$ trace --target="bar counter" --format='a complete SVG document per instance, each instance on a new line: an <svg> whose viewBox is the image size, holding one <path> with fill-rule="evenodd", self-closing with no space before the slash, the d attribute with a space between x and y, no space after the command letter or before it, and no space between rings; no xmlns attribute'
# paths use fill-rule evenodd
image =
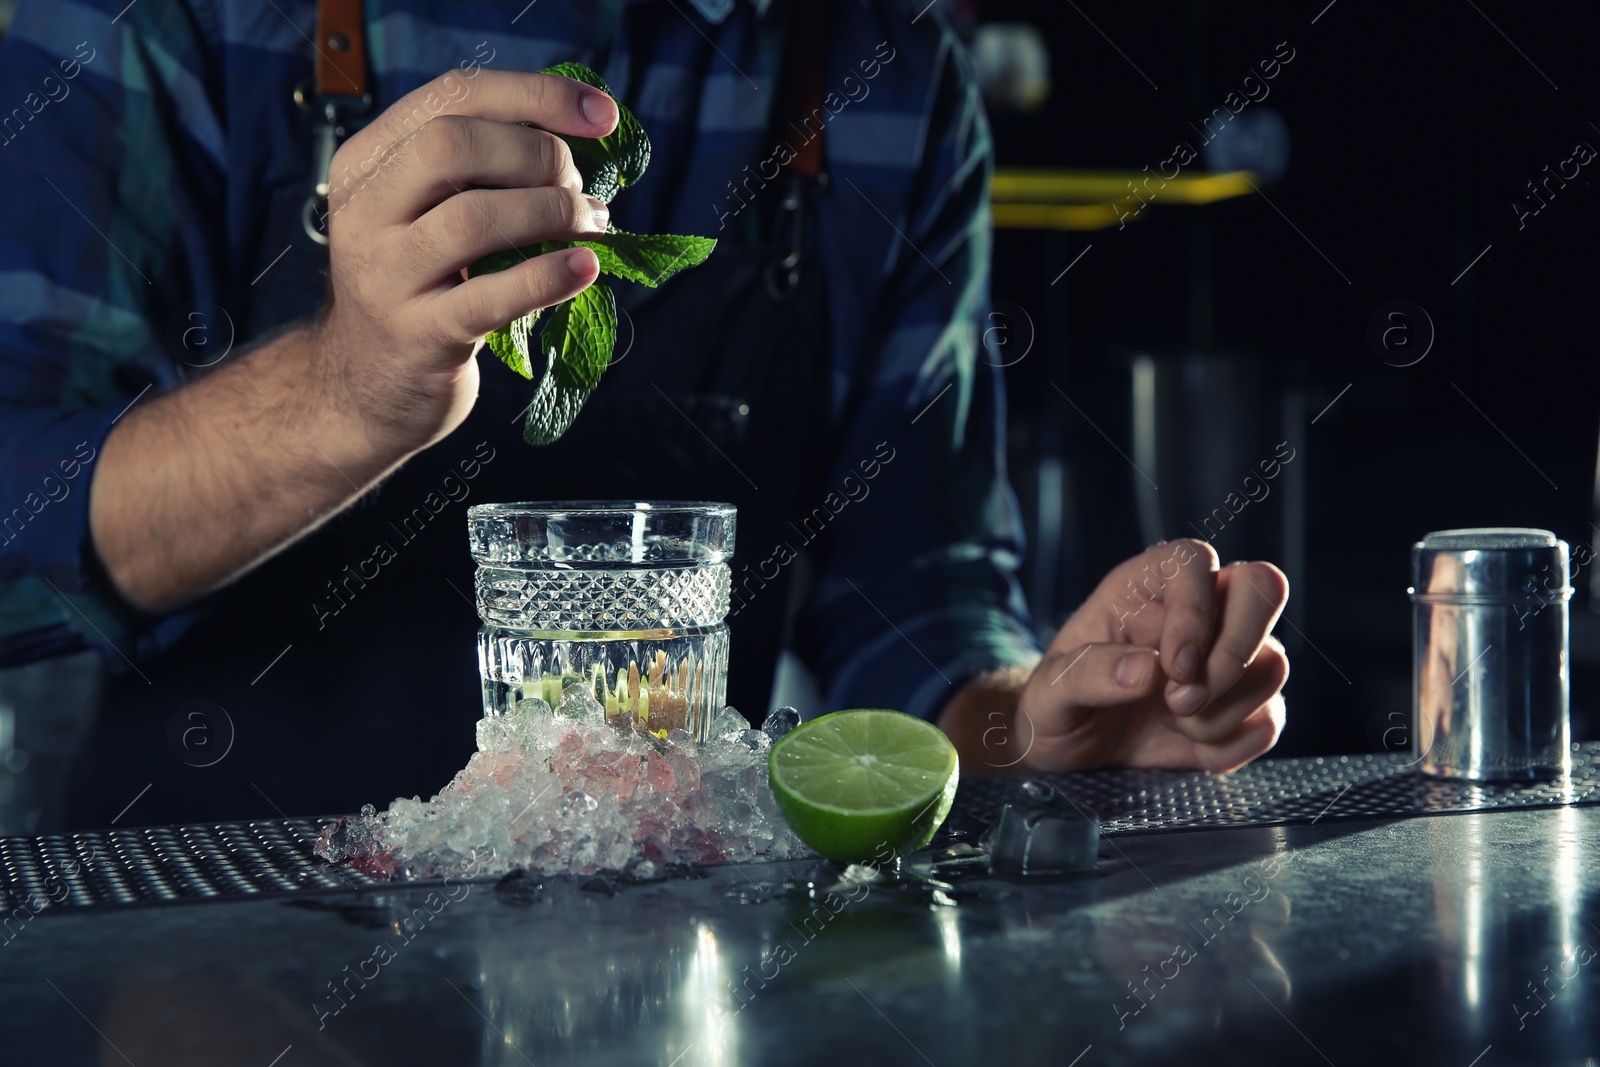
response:
<svg viewBox="0 0 1600 1067"><path fill-rule="evenodd" d="M1591 961L1600 945L1597 745L1582 746L1573 779L1528 790L1423 781L1397 757L1266 761L1233 775L1103 772L1057 780L1102 811L1099 873L1057 882L952 879L949 893L915 881L844 882L815 860L717 866L658 882L516 876L437 884L372 884L307 857L308 824L264 827L259 857L229 845L239 877L209 871L201 833L128 831L102 839L0 841L11 912L0 954L0 1043L7 1065L369 1064L600 1065L1050 1063L1070 1067L1142 1063L1592 1064L1600 1054L1600 1008ZM122 879L124 904L86 869L62 903L24 905L42 858L69 848ZM1001 794L995 783L968 782L938 846L976 837ZM194 902L147 899L162 878Z"/></svg>

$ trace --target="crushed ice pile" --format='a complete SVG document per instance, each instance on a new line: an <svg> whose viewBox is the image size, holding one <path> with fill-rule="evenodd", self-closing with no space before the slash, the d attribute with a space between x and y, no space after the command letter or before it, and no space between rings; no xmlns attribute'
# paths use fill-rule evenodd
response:
<svg viewBox="0 0 1600 1067"><path fill-rule="evenodd" d="M522 700L511 715L485 717L477 726L477 750L463 770L432 800L398 798L385 813L369 806L325 829L313 851L330 862L348 864L375 876L450 877L524 869L549 874L590 874L607 868L641 881L662 876L669 865L785 858L809 852L788 828L769 789L767 757L771 744L799 722L794 709L778 708L757 731L736 710L726 707L714 720L704 746L679 729L662 738L608 723L602 706L584 686L570 688L554 712L543 700Z"/></svg>

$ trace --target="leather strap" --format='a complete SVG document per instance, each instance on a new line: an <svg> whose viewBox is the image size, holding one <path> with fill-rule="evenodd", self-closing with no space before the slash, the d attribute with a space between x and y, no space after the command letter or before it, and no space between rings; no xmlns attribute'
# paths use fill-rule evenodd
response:
<svg viewBox="0 0 1600 1067"><path fill-rule="evenodd" d="M829 51L827 38L831 0L794 0L791 11L782 82L778 102L778 115L788 122L803 122L821 110L825 121L827 113L823 111L825 63ZM789 165L791 170L807 178L816 178L822 170L823 136L821 131L804 142Z"/></svg>
<svg viewBox="0 0 1600 1067"><path fill-rule="evenodd" d="M315 45L315 92L320 96L338 96L363 97L367 94L363 8L362 0L318 0Z"/></svg>

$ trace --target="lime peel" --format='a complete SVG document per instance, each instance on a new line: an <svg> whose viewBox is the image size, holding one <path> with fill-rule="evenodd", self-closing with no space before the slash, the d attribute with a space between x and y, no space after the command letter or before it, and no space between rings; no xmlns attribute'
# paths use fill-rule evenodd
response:
<svg viewBox="0 0 1600 1067"><path fill-rule="evenodd" d="M838 862L879 861L926 846L949 812L959 779L959 760L953 745L939 728L923 720L888 709L855 709L832 713L799 725L773 746L769 755L769 781L778 805L795 834L819 853Z"/></svg>

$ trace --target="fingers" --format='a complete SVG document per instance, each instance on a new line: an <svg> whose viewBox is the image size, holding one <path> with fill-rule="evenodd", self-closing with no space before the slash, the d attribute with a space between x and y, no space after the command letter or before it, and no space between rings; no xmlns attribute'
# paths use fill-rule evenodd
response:
<svg viewBox="0 0 1600 1067"><path fill-rule="evenodd" d="M1205 666L1204 677L1210 699L1214 702L1230 690L1257 656L1285 606L1289 593L1287 578L1277 567L1264 561L1230 565L1219 573L1217 580L1221 614Z"/></svg>
<svg viewBox="0 0 1600 1067"><path fill-rule="evenodd" d="M1026 697L1041 708L1049 707L1060 710L1109 707L1126 703L1155 692L1163 679L1155 650L1124 644L1109 643L1086 645L1074 650L1049 654L1034 671Z"/></svg>
<svg viewBox="0 0 1600 1067"><path fill-rule="evenodd" d="M1131 766L1198 767L1211 770L1232 769L1270 749L1281 732L1285 713L1281 689L1288 677L1288 661L1279 642L1269 637L1247 670L1223 696L1194 716L1182 717L1172 714L1160 692L1167 681L1158 651L1120 643L1090 643L1071 650L1051 651L1031 675L1017 706L1026 724L1027 749L1023 754L1032 768L1059 770L1119 763Z"/></svg>
<svg viewBox="0 0 1600 1067"><path fill-rule="evenodd" d="M1232 685L1198 712L1189 716L1173 716L1172 727L1197 742L1216 743L1227 737L1249 716L1280 692L1289 675L1289 664L1280 644L1274 640L1261 649L1248 669L1242 672Z"/></svg>
<svg viewBox="0 0 1600 1067"><path fill-rule="evenodd" d="M603 234L610 214L604 204L573 189L562 187L544 187L527 189L469 190L445 201L411 225L402 246L406 254L400 267L412 276L432 281L467 266L488 253L547 240L579 239Z"/></svg>
<svg viewBox="0 0 1600 1067"><path fill-rule="evenodd" d="M1201 768L1218 773L1234 770L1269 751L1277 743L1286 719L1286 705L1281 693L1263 706L1257 708L1241 722L1230 735L1214 743L1199 743L1195 745L1196 761Z"/></svg>
<svg viewBox="0 0 1600 1067"><path fill-rule="evenodd" d="M1101 581L1084 606L1095 608L1090 614L1111 633L1135 643L1154 646L1160 644L1172 583L1179 582L1180 603L1184 602L1183 591L1196 585L1208 570L1214 573L1218 567L1216 553L1204 542L1191 538L1158 544L1118 565ZM1082 608L1073 619L1085 614ZM1201 575L1189 574L1197 569Z"/></svg>
<svg viewBox="0 0 1600 1067"><path fill-rule="evenodd" d="M1119 738L1132 723L1131 710L1141 702L1157 701L1163 679L1156 650L1118 643L1098 643L1067 650L1052 650L1033 670L1017 704L1020 719L1025 720L1026 749L1023 754L1035 768L1063 769L1100 765L1113 758Z"/></svg>
<svg viewBox="0 0 1600 1067"><path fill-rule="evenodd" d="M497 186L566 185L578 190L582 183L565 144L554 133L590 137L607 135L617 123L617 106L608 96L571 79L547 75L481 70L471 81L451 72L402 98L340 147L330 168L330 211L335 214L354 201L381 211L389 221L408 221L472 184ZM387 188L384 197L356 197L369 183ZM531 121L538 130L515 124Z"/></svg>
<svg viewBox="0 0 1600 1067"><path fill-rule="evenodd" d="M571 79L552 75L482 69L470 81L453 72L441 76L402 97L367 128L381 143L394 143L408 138L430 119L443 115L462 115L504 123L530 122L541 129L568 135L598 137L611 133L618 121L617 105L604 93Z"/></svg>
<svg viewBox="0 0 1600 1067"><path fill-rule="evenodd" d="M1218 556L1208 543L1194 539L1181 539L1160 547L1163 563L1158 568L1163 581L1162 598L1164 608L1159 646L1164 671L1174 684L1167 686L1168 706L1178 715L1192 712L1204 703L1207 695L1203 682L1203 668L1213 629Z"/></svg>
<svg viewBox="0 0 1600 1067"><path fill-rule="evenodd" d="M594 281L600 271L598 261L592 249L573 248L538 256L509 269L468 280L433 298L438 301L437 319L449 335L445 340L457 343L469 343L537 308L548 307L574 296Z"/></svg>
<svg viewBox="0 0 1600 1067"><path fill-rule="evenodd" d="M393 165L380 169L381 181L389 188L384 199L385 214L395 221L409 221L473 185L510 188L556 186L576 192L582 189L582 176L573 162L569 145L551 133L522 126L448 114L428 121L404 148L393 155ZM337 175L329 184L338 186Z"/></svg>

